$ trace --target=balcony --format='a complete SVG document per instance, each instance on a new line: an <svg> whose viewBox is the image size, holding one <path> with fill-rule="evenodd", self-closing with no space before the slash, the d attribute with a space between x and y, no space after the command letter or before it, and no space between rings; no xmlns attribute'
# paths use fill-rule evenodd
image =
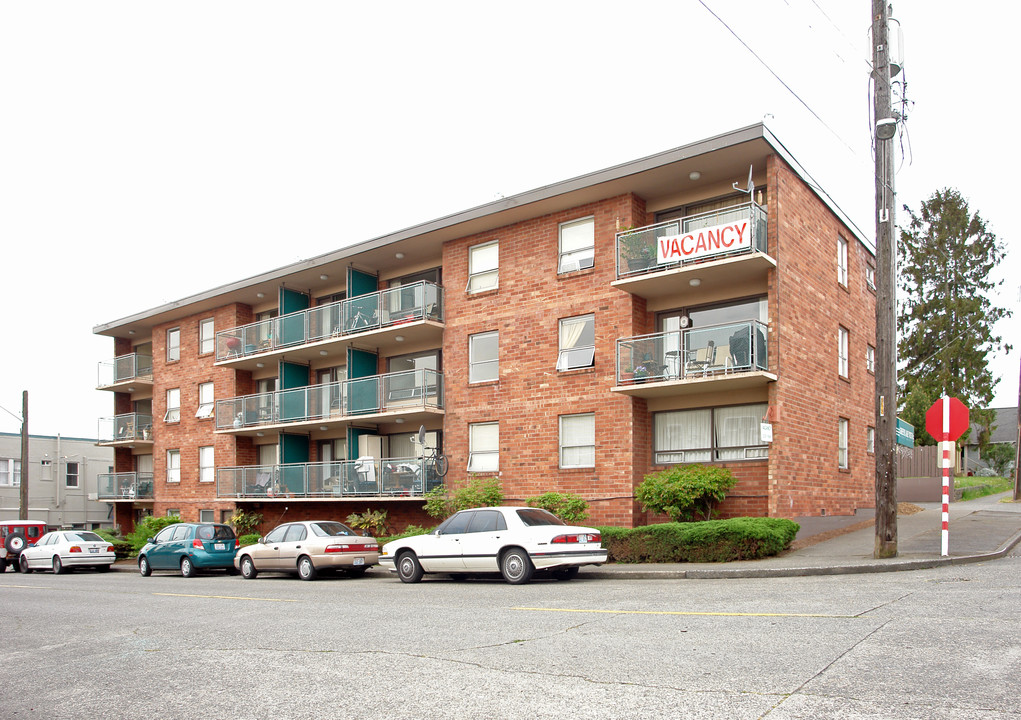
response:
<svg viewBox="0 0 1021 720"><path fill-rule="evenodd" d="M289 429L325 425L344 425L351 421L382 420L399 417L411 421L423 421L426 417L443 413L443 375L435 371L422 369L392 373L286 390L225 399L216 402L216 430L243 435L254 435L267 429Z"/></svg>
<svg viewBox="0 0 1021 720"><path fill-rule="evenodd" d="M325 354L345 351L347 347L356 344L373 346L381 354L392 354L404 345L424 340L440 341L444 319L442 287L425 281L380 291L223 331L216 334L216 362L241 369L256 369L266 358L286 354L289 361L310 362Z"/></svg>
<svg viewBox="0 0 1021 720"><path fill-rule="evenodd" d="M133 446L139 443L151 445L153 441L152 434L152 415L137 413L129 413L107 418L100 418L98 428L98 446Z"/></svg>
<svg viewBox="0 0 1021 720"><path fill-rule="evenodd" d="M150 391L153 383L152 370L152 357L133 353L115 358L109 361L100 362L98 366L98 380L97 389L104 390L120 391L125 390L132 391L137 387L147 387Z"/></svg>
<svg viewBox="0 0 1021 720"><path fill-rule="evenodd" d="M668 397L714 391L740 390L764 385L777 379L776 375L768 372L768 327L757 320L680 331L676 331L619 339L617 343L617 382L612 391L638 397Z"/></svg>
<svg viewBox="0 0 1021 720"><path fill-rule="evenodd" d="M391 499L416 498L420 501L425 493L442 485L443 481L433 470L432 459L412 458L387 458L318 463L299 463L265 466L249 466L216 468L217 498L243 498L263 501L301 498L324 500L379 498Z"/></svg>
<svg viewBox="0 0 1021 720"><path fill-rule="evenodd" d="M617 259L616 280L611 285L652 301L669 299L673 305L693 304L709 298L764 293L768 290L768 271L777 265L767 254L767 212L754 202L619 232L616 237Z"/></svg>
<svg viewBox="0 0 1021 720"><path fill-rule="evenodd" d="M98 486L98 499L106 501L123 501L132 502L138 500L153 500L153 472L128 472L126 473L101 474L97 476Z"/></svg>

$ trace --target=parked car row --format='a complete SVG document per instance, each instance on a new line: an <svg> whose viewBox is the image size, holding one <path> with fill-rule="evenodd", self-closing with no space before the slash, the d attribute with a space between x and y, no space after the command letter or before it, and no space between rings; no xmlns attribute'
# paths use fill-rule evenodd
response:
<svg viewBox="0 0 1021 720"><path fill-rule="evenodd" d="M491 507L463 510L453 515L430 533L392 541L380 548L376 539L360 535L342 523L330 520L297 521L279 525L253 545L241 547L231 526L215 523L176 523L163 529L140 550L137 560L139 574L148 577L154 571L175 571L188 578L204 570L224 570L230 574L240 573L244 579L255 579L261 572L292 573L304 580L313 580L324 572L359 577L375 564L394 572L404 584L419 582L425 574L498 574L511 584L528 583L537 571L566 581L574 577L583 565L599 565L607 561L607 551L601 547L601 535L593 528L569 526L546 510L529 507ZM20 569L24 572L49 568L56 574L73 567L88 567L107 571L114 561L114 547L95 533L84 531L61 531L44 534L34 545L20 549Z"/></svg>

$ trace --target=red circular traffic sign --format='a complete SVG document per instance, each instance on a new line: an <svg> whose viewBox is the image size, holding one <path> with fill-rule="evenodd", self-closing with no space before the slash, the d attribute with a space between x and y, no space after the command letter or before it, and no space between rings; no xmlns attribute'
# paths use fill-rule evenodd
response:
<svg viewBox="0 0 1021 720"><path fill-rule="evenodd" d="M955 441L969 428L969 409L956 397L938 399L928 410L925 417L925 426L928 433L937 441ZM944 433L943 420L944 415L943 404L945 400L949 402L949 432Z"/></svg>

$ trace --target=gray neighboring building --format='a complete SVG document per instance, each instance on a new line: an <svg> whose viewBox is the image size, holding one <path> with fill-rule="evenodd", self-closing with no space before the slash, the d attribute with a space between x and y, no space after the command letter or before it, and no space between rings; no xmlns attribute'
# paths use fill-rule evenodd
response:
<svg viewBox="0 0 1021 720"><path fill-rule="evenodd" d="M995 415L992 425L992 432L990 438L990 444L1006 443L1016 447L1018 432L1018 407L992 408ZM989 466L981 455L976 439L981 430L980 426L974 422L970 424L972 431L968 445L965 450L966 465L969 471L976 472Z"/></svg>
<svg viewBox="0 0 1021 720"><path fill-rule="evenodd" d="M29 506L28 519L44 521L51 527L66 527L90 529L113 526L111 503L97 502L97 475L110 473L113 465L113 448L96 446L97 439L36 435L29 435ZM21 435L14 433L0 433L0 520L19 519L21 464Z"/></svg>

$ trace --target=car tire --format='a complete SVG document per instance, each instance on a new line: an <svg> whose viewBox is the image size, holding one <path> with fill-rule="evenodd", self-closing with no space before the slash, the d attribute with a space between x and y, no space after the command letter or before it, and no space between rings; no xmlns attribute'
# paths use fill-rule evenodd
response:
<svg viewBox="0 0 1021 720"><path fill-rule="evenodd" d="M576 577L579 571L579 567L569 567L567 568L562 568L554 571L554 577L559 581L568 581Z"/></svg>
<svg viewBox="0 0 1021 720"><path fill-rule="evenodd" d="M140 575L144 577L149 577L151 574L151 567L148 560L146 556L139 556L138 562L138 566Z"/></svg>
<svg viewBox="0 0 1021 720"><path fill-rule="evenodd" d="M503 554L500 564L501 573L506 581L511 584L525 584L530 581L534 571L534 567L527 553L522 548L511 548Z"/></svg>
<svg viewBox="0 0 1021 720"><path fill-rule="evenodd" d="M189 557L186 556L182 558L180 565L181 575L186 578L194 577L196 573L195 567L192 561Z"/></svg>
<svg viewBox="0 0 1021 720"><path fill-rule="evenodd" d="M396 564L397 573L402 582L409 583L416 583L420 581L424 573L423 569L413 551L406 551L397 557Z"/></svg>
<svg viewBox="0 0 1021 720"><path fill-rule="evenodd" d="M55 575L62 574L64 570L62 563L59 556L54 556L52 560L52 570Z"/></svg>
<svg viewBox="0 0 1021 720"><path fill-rule="evenodd" d="M9 554L17 555L24 549L27 544L25 537L18 532L13 532L7 536L4 545Z"/></svg>
<svg viewBox="0 0 1021 720"><path fill-rule="evenodd" d="M258 575L258 571L255 566L253 561L250 556L244 555L240 561L240 570L241 576L245 579L255 579Z"/></svg>
<svg viewBox="0 0 1021 720"><path fill-rule="evenodd" d="M311 581L316 579L318 573L314 565L308 556L303 555L298 560L297 565L298 575L302 580Z"/></svg>
<svg viewBox="0 0 1021 720"><path fill-rule="evenodd" d="M16 569L16 571L20 570L21 573L25 574L29 574L31 570L28 565L28 561L26 556L21 555L19 559Z"/></svg>

